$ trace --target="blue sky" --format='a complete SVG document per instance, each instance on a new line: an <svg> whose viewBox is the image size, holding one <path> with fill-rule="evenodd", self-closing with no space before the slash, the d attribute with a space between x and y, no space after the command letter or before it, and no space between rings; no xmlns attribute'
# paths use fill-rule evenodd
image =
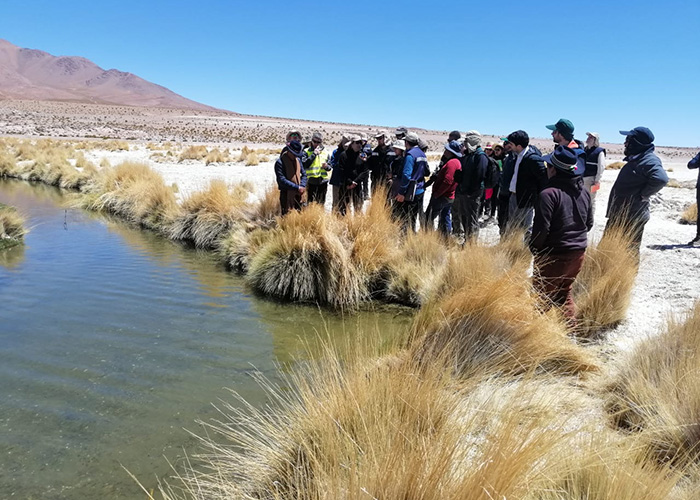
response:
<svg viewBox="0 0 700 500"><path fill-rule="evenodd" d="M309 2L169 1L54 1L7 0L2 3L0 36L19 46L40 49L56 55L81 55L102 66L131 72L192 99L221 108L251 114L391 126L402 125L438 129L477 129L484 133L504 134L521 127L535 137L547 137L546 125L564 117L574 121L578 138L590 130L600 131L603 141L623 142L618 130L643 125L653 129L659 145L700 146L700 1L650 1L526 2L507 0L496 2L367 2L363 0L340 3Z"/></svg>

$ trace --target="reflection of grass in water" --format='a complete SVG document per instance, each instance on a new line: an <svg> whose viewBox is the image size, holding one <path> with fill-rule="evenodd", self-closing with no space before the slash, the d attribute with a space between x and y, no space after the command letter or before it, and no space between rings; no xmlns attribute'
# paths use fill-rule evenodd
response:
<svg viewBox="0 0 700 500"><path fill-rule="evenodd" d="M25 249L24 245L17 245L10 248L3 250L0 249L0 266L9 269L15 268L24 261L25 255Z"/></svg>

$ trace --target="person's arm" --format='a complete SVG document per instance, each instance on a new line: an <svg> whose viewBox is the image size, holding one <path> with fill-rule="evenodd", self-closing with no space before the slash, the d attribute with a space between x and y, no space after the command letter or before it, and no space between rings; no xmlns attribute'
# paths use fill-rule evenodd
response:
<svg viewBox="0 0 700 500"><path fill-rule="evenodd" d="M402 174L398 191L398 194L404 196L407 192L413 170L415 160L412 155L408 155L405 159Z"/></svg>
<svg viewBox="0 0 700 500"><path fill-rule="evenodd" d="M306 155L301 161L302 165L304 169L308 169L313 163L316 157L316 155L314 151L310 150L306 150Z"/></svg>
<svg viewBox="0 0 700 500"><path fill-rule="evenodd" d="M307 179L306 169L303 163L303 162L300 161L300 171L301 177L299 186L300 188L304 188L306 187Z"/></svg>
<svg viewBox="0 0 700 500"><path fill-rule="evenodd" d="M485 153L478 155L478 159L476 167L476 173L477 177L476 182L477 186L473 186L478 189L484 182L489 162L488 158Z"/></svg>
<svg viewBox="0 0 700 500"><path fill-rule="evenodd" d="M688 162L687 167L690 169L695 169L700 167L700 151L695 157Z"/></svg>
<svg viewBox="0 0 700 500"><path fill-rule="evenodd" d="M594 184L599 184L600 182L601 177L605 168L605 151L601 151L601 152L598 157L597 172L594 180Z"/></svg>
<svg viewBox="0 0 700 500"><path fill-rule="evenodd" d="M274 170L279 190L297 190L301 187L287 179L284 173L284 166L282 161L278 161L275 163Z"/></svg>
<svg viewBox="0 0 700 500"><path fill-rule="evenodd" d="M586 223L587 231L590 232L593 227L594 223L593 206L593 204L590 198L590 194L584 189L583 191L585 194L589 199L587 218Z"/></svg>
<svg viewBox="0 0 700 500"><path fill-rule="evenodd" d="M648 200L653 195L659 192L669 181L668 177L661 163L659 161L658 165L651 165L646 167L644 173L647 179L647 183L642 189L640 193L642 200Z"/></svg>
<svg viewBox="0 0 700 500"><path fill-rule="evenodd" d="M556 191L550 190L541 192L538 197L538 203L535 209L535 213L531 238L529 244L530 248L534 254L541 251L548 236L550 231L552 214L556 203L555 194Z"/></svg>

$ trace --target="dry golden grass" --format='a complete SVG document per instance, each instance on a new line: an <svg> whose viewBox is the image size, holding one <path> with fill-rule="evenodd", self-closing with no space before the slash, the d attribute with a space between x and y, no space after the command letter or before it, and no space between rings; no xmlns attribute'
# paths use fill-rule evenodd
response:
<svg viewBox="0 0 700 500"><path fill-rule="evenodd" d="M0 153L0 177L17 177L19 174L16 158L6 150L2 150Z"/></svg>
<svg viewBox="0 0 700 500"><path fill-rule="evenodd" d="M347 245L342 236L343 230L342 223L337 217L327 214L323 207L314 204L301 211L293 211L279 219L278 227L273 229L270 237L251 260L247 279L256 290L265 295L287 300L314 302L338 308L354 307L368 295L363 285L366 281L353 264Z"/></svg>
<svg viewBox="0 0 700 500"><path fill-rule="evenodd" d="M243 224L250 219L251 204L247 200L250 193L249 186L239 184L229 187L223 180L212 180L207 190L194 193L184 200L181 207L181 214L169 225L167 234L171 239L192 241L198 248L215 248L221 239L236 226Z"/></svg>
<svg viewBox="0 0 700 500"><path fill-rule="evenodd" d="M276 186L270 186L265 192L263 196L253 210L252 218L258 225L269 226L275 219L275 218L281 215L280 198L279 191Z"/></svg>
<svg viewBox="0 0 700 500"><path fill-rule="evenodd" d="M700 365L700 302L696 302L683 321L669 320L666 330L657 336L640 341L622 363L607 388L607 408L615 424L619 427L639 434L651 454L661 463L685 464L698 461L700 457Z"/></svg>
<svg viewBox="0 0 700 500"><path fill-rule="evenodd" d="M206 155L205 160L205 164L208 165L212 163L223 163L231 161L228 150L226 149L222 151L216 148L214 148Z"/></svg>
<svg viewBox="0 0 700 500"><path fill-rule="evenodd" d="M167 232L169 223L176 218L180 211L173 192L164 182L162 177L144 164L131 162L123 162L115 167L101 170L94 183L79 202L82 207L92 210L108 212L123 217L128 221L161 232Z"/></svg>
<svg viewBox="0 0 700 500"><path fill-rule="evenodd" d="M99 141L95 143L95 149L103 149L109 151L129 151L130 149L128 142L123 140L111 140L107 141Z"/></svg>
<svg viewBox="0 0 700 500"><path fill-rule="evenodd" d="M219 248L221 254L229 268L243 274L247 273L251 260L274 233L268 230L261 228L255 228L252 231L246 228L239 228L232 231L222 240Z"/></svg>
<svg viewBox="0 0 700 500"><path fill-rule="evenodd" d="M607 228L603 237L597 244L587 249L582 269L573 286L574 301L577 309L577 319L576 334L583 338L592 338L615 326L625 319L638 269L637 253L632 248L629 232L624 226Z"/></svg>
<svg viewBox="0 0 700 500"><path fill-rule="evenodd" d="M697 224L698 220L698 207L697 203L692 203L689 207L685 209L681 215L680 222L683 224Z"/></svg>
<svg viewBox="0 0 700 500"><path fill-rule="evenodd" d="M191 160L202 160L206 158L208 154L206 146L200 145L192 145L185 149L179 156L178 161Z"/></svg>
<svg viewBox="0 0 700 500"><path fill-rule="evenodd" d="M676 188L681 188L683 187L681 183L676 179L671 178L668 182L665 187Z"/></svg>
<svg viewBox="0 0 700 500"><path fill-rule="evenodd" d="M111 164L107 158L105 157L103 157L100 161L99 166L102 168L111 168Z"/></svg>
<svg viewBox="0 0 700 500"><path fill-rule="evenodd" d="M257 153L253 151L253 152L248 153L246 156L245 163L247 166L251 166L258 165L261 161L261 159Z"/></svg>
<svg viewBox="0 0 700 500"><path fill-rule="evenodd" d="M4 204L0 203L0 250L13 246L22 242L26 233L24 217L19 214L15 208Z"/></svg>
<svg viewBox="0 0 700 500"><path fill-rule="evenodd" d="M618 162L613 162L607 165L606 168L606 169L617 170L621 169L626 163L622 161L616 161Z"/></svg>

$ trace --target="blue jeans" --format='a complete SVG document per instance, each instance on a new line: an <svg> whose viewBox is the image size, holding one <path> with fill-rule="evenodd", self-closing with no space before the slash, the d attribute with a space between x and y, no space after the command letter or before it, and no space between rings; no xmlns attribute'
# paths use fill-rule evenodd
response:
<svg viewBox="0 0 700 500"><path fill-rule="evenodd" d="M447 236L452 233L452 221L451 212L453 200L443 197L431 199L426 211L426 216L427 224L431 229L433 226L435 217L439 216L438 229Z"/></svg>

